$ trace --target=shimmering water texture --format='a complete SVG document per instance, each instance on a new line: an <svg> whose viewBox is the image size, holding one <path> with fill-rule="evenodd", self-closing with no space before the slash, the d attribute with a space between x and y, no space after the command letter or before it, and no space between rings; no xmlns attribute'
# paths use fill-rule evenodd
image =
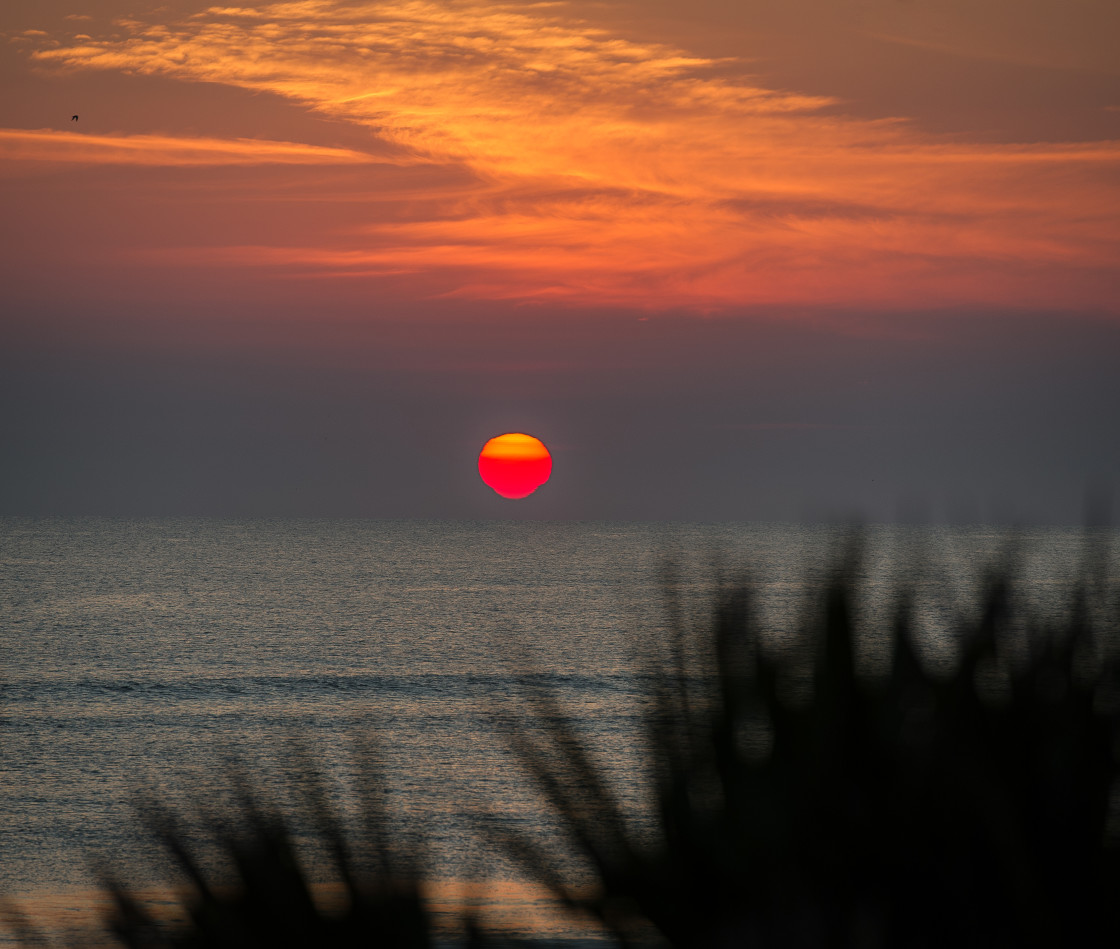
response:
<svg viewBox="0 0 1120 949"><path fill-rule="evenodd" d="M868 528L860 535L829 527L287 521L5 519L0 523L3 630L0 815L0 886L36 928L90 942L116 887L120 930L131 937L183 921L193 905L195 946L208 927L269 926L314 945L376 930L413 943L516 938L576 944L669 940L674 945L1045 945L1076 931L1081 946L1116 936L1117 864L1117 545L1114 531Z"/></svg>

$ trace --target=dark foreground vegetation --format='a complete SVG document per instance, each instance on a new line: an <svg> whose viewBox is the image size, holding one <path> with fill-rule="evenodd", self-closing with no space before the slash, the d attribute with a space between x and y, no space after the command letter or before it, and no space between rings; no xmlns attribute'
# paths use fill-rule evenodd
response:
<svg viewBox="0 0 1120 949"><path fill-rule="evenodd" d="M754 622L749 587L729 588L717 598L711 617L694 628L681 621L652 657L645 741L657 805L658 833L638 836L563 712L541 699L528 712L536 727L514 729L509 739L597 879L592 891L572 886L538 841L506 828L491 838L577 914L593 917L621 945L805 947L1120 946L1120 613L1088 561L1059 621L1033 614L1015 600L1011 568L992 572L980 611L961 614L953 669L935 673L925 666L912 636L911 596L900 589L891 629L875 633L893 652L881 676L857 675L853 600L858 551L848 551L795 643L772 644ZM480 947L503 942L468 920L455 938L436 934L417 883L420 868L377 834L382 818L371 787L366 853L354 854L319 793L309 794L308 807L346 896L336 913L316 908L283 822L241 787L241 823L218 832L240 883L220 889L193 856L173 817L152 808L148 820L188 879L189 924L171 929L156 923L126 891L110 883L118 908L108 927L129 947L424 946L450 939Z"/></svg>

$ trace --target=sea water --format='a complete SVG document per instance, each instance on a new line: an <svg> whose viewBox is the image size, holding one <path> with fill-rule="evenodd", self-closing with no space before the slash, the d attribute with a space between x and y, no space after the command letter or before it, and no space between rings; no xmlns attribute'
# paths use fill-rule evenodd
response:
<svg viewBox="0 0 1120 949"><path fill-rule="evenodd" d="M143 803L154 799L185 820L235 811L230 789L243 779L257 795L297 814L310 782L318 784L345 824L377 786L389 831L418 855L426 876L447 882L493 880L497 891L520 872L483 829L489 821L537 836L564 861L562 838L510 738L541 714L540 695L570 716L639 834L650 809L641 753L643 660L662 643L675 611L702 624L720 582L750 581L760 628L776 640L793 634L854 535L838 526L300 520L5 518L0 530L0 894L32 901L95 889L104 872L133 887L165 887L176 879L172 862L143 829ZM979 604L984 571L1014 550L1021 586L1039 611L1057 610L1090 545L1110 551L1094 568L1112 586L1120 574L1113 532L1066 530L888 526L863 528L857 608L866 630L884 629L900 583L917 590L917 623L930 662L951 662L954 620ZM309 877L332 875L309 833L303 855ZM873 674L877 644L867 638L859 653ZM200 842L202 860L221 861Z"/></svg>

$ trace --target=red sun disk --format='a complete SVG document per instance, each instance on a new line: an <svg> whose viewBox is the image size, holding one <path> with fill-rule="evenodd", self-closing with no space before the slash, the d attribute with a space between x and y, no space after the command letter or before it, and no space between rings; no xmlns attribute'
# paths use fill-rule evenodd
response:
<svg viewBox="0 0 1120 949"><path fill-rule="evenodd" d="M552 457L532 459L506 459L482 457L479 461L479 472L484 482L503 497L511 499L520 499L528 496L549 479L552 468Z"/></svg>

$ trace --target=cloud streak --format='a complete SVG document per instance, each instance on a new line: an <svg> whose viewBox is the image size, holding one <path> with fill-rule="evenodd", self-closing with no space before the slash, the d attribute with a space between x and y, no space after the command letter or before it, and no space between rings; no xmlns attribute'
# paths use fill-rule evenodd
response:
<svg viewBox="0 0 1120 949"><path fill-rule="evenodd" d="M933 139L902 122L847 117L834 99L764 88L744 75L742 64L690 55L667 44L632 42L599 25L568 18L561 3L396 2L346 5L325 0L300 0L255 8L213 7L171 25L120 20L113 36L64 43L35 53L38 62L65 70L92 69L221 84L278 95L322 115L368 129L416 163L463 167L456 191L427 201L401 195L404 214L372 216L366 226L338 228L325 244L309 248L294 234L278 233L273 246L184 248L178 259L271 267L279 261L305 275L441 274L441 292L484 298L550 297L580 304L719 308L758 303L818 302L891 306L981 302L1015 306L1072 301L1116 312L1110 277L1120 256L1119 142L998 146ZM55 132L51 138L18 140L25 151L53 148L89 162L161 154L168 163L249 162L255 148L260 160L302 163L367 161L359 152L277 142L205 142L131 135L84 146Z"/></svg>
<svg viewBox="0 0 1120 949"><path fill-rule="evenodd" d="M368 155L358 151L297 143L244 139L186 138L162 135L97 135L49 130L0 129L0 159L19 161L168 166L291 164L301 165L360 164L375 161Z"/></svg>

